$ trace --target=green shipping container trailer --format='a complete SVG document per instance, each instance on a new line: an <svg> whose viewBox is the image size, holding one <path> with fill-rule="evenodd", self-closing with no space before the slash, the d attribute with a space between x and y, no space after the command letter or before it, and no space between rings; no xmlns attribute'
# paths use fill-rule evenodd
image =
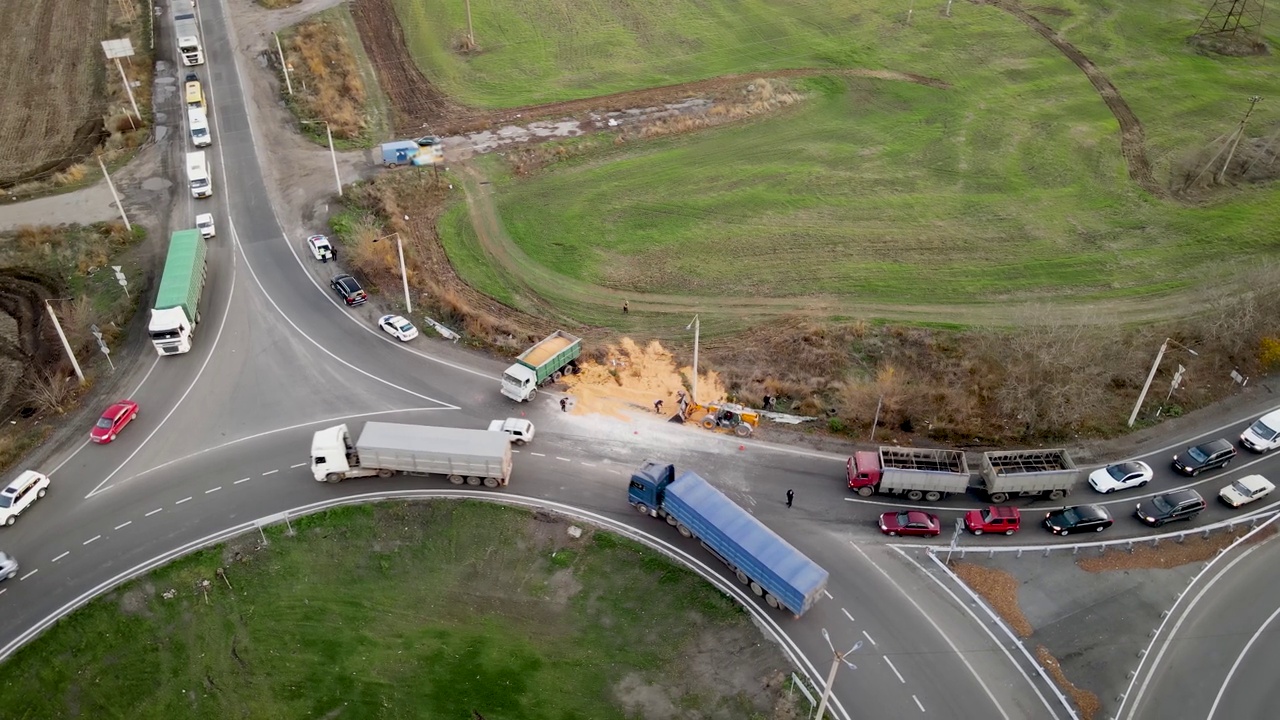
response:
<svg viewBox="0 0 1280 720"><path fill-rule="evenodd" d="M159 355L186 353L191 349L191 338L199 318L199 304L206 277L207 244L198 229L190 229L173 232L155 303L152 310L148 330Z"/></svg>

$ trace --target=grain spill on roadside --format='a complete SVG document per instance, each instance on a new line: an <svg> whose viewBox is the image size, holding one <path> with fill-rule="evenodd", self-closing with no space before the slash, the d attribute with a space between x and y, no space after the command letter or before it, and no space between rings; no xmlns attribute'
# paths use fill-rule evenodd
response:
<svg viewBox="0 0 1280 720"><path fill-rule="evenodd" d="M1010 626L1019 636L1025 638L1030 636L1035 630L1023 614L1018 602L1018 581L1010 574L1003 571L963 562L951 562L950 567L969 587L980 595Z"/></svg>
<svg viewBox="0 0 1280 720"><path fill-rule="evenodd" d="M1174 540L1162 540L1158 545L1144 544L1138 545L1130 552L1110 547L1104 555L1078 559L1077 564L1082 570L1095 573L1111 571L1146 569L1170 569L1191 563L1209 561L1237 539L1250 531L1247 526L1234 531L1214 534L1207 539L1201 535L1188 536L1180 543ZM1277 532L1275 524L1271 524L1259 532L1247 542L1260 542L1271 537Z"/></svg>
<svg viewBox="0 0 1280 720"><path fill-rule="evenodd" d="M1096 694L1090 691L1078 687L1068 680L1058 661L1043 645L1036 646L1035 653L1037 660L1063 692L1068 696L1078 710L1081 720L1093 720L1101 708L1101 704Z"/></svg>

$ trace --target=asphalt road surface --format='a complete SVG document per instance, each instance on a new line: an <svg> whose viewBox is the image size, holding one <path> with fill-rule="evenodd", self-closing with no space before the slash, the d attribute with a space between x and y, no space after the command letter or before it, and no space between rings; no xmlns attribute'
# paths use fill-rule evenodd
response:
<svg viewBox="0 0 1280 720"><path fill-rule="evenodd" d="M174 222L188 227L197 212L214 212L220 233L210 245L210 277L193 353L143 362L133 396L143 408L139 417L111 446L70 445L56 455L53 491L0 536L5 550L22 562L21 578L0 585L0 646L22 637L26 631L137 567L155 564L224 531L311 503L368 492L422 488L451 489L443 479L367 479L332 485L314 482L306 468L311 434L321 426L370 419L481 428L491 419L523 412L539 427L536 442L520 450L509 494L568 504L635 526L693 554L703 551L662 523L634 514L625 501L627 473L648 456L693 468L830 571L829 596L801 620L775 614L778 623L804 654L808 673L820 686L832 659L821 630L826 629L842 651L860 639L864 644L834 681L834 705L840 717L1066 718L1065 710L1042 699L1052 693L1009 660L1001 643L972 622L934 582L882 543L873 519L887 508L904 506L890 498L852 499L843 484L843 457L739 441L645 417L631 422L561 413L555 399L542 394L534 404L515 406L498 394L497 379L504 364L425 338L404 346L373 329L374 307L347 309L329 291L324 277L334 266L317 268L298 237L286 237L266 194L261 166L271 151L256 144L239 73L219 2L199 6L208 62L199 70L211 105L215 143L208 151L214 170L214 198L197 202L184 193ZM1150 532L1122 517L1138 495L1106 498L1118 520L1112 534ZM1167 457L1150 460L1160 473L1150 489L1186 485L1165 474ZM170 167L181 169L188 135L175 132ZM961 499L929 506L949 516L979 503ZM1055 541L1034 527L1009 542ZM1199 482L1209 495L1224 481L1221 472ZM1225 517L1228 511L1213 507L1197 523ZM796 490L795 507L784 506L785 490ZM1251 418L1218 434L1238 435Z"/></svg>

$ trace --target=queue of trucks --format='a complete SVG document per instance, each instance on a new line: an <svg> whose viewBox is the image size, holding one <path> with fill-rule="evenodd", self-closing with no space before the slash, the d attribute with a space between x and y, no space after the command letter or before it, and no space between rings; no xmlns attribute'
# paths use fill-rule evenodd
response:
<svg viewBox="0 0 1280 720"><path fill-rule="evenodd" d="M876 451L859 451L849 458L846 467L847 487L865 498L875 493L904 496L909 500L934 502L954 494L967 494L971 489L991 502L1002 503L1016 496L1059 500L1070 493L1079 480L1081 472L1064 449L1054 449L988 452L982 454L980 472L975 476L970 471L965 452L956 450L908 448L882 446Z"/></svg>

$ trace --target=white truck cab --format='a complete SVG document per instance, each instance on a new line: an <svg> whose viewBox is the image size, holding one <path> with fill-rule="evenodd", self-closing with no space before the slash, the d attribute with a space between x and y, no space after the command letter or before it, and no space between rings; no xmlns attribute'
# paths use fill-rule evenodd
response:
<svg viewBox="0 0 1280 720"><path fill-rule="evenodd" d="M348 427L344 424L314 432L311 448L311 468L314 479L321 482L335 482L351 471L355 450L350 438Z"/></svg>
<svg viewBox="0 0 1280 720"><path fill-rule="evenodd" d="M535 431L534 426L530 421L518 418L508 418L504 420L492 420L487 430L506 433L509 437L511 442L522 446L532 441Z"/></svg>

